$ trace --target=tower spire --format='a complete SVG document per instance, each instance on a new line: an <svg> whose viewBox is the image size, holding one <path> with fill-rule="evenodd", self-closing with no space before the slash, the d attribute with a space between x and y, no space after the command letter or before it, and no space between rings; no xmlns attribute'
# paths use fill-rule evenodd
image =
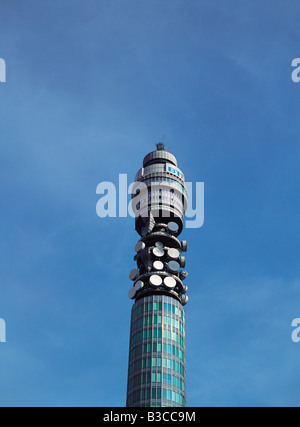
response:
<svg viewBox="0 0 300 427"><path fill-rule="evenodd" d="M163 151L165 150L165 146L163 142L155 142L157 152L158 151Z"/></svg>

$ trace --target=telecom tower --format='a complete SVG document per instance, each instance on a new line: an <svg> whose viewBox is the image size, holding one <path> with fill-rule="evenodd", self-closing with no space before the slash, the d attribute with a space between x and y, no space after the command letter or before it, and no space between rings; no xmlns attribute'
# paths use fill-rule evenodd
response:
<svg viewBox="0 0 300 427"><path fill-rule="evenodd" d="M177 166L177 161L174 155L166 151L163 143L157 143L156 150L144 157L143 166L137 173L133 191L133 204L136 230L141 237L135 247L137 267L131 271L129 277L133 282L133 286L130 290L128 296L135 301L131 313L131 318L127 397L126 407L186 407L185 331L185 315L183 306L188 302L187 287L183 282L188 273L184 270L186 257L181 254L187 251L187 242L177 240L183 228L183 219L187 204L187 192L183 174ZM139 200L135 205L134 200Z"/></svg>

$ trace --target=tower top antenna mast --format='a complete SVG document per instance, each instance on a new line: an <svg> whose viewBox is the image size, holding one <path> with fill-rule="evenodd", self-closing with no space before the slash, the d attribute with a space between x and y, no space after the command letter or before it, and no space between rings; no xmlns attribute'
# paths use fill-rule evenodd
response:
<svg viewBox="0 0 300 427"><path fill-rule="evenodd" d="M156 148L157 151L161 151L165 150L165 146L163 142L158 142L160 143L155 142Z"/></svg>

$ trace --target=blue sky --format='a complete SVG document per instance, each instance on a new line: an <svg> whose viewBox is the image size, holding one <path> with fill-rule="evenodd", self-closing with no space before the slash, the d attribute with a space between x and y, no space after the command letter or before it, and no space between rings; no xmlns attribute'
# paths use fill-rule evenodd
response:
<svg viewBox="0 0 300 427"><path fill-rule="evenodd" d="M299 372L300 346L291 341L291 320L300 316L299 203L299 123L300 85L291 81L291 61L299 55L299 2L278 0L242 2L235 0L96 0L14 1L2 0L0 11L0 55L7 63L7 83L0 83L0 189L1 193L0 252L0 315L7 323L7 343L0 344L0 406L125 406L131 300L127 296L129 288L128 272L133 268L134 246L138 239L132 218L99 219L96 214L96 185L103 181L118 182L118 174L124 173L133 178L145 154L154 149L154 141L166 136L166 148L176 155L188 181L205 183L205 225L199 229L185 229L181 235L188 240L187 268L190 300L186 308L187 378L187 402L189 406L299 406Z"/></svg>

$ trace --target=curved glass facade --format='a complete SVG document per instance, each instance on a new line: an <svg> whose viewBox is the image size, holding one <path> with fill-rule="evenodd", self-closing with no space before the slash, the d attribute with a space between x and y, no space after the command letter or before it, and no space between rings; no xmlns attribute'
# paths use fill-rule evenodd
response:
<svg viewBox="0 0 300 427"><path fill-rule="evenodd" d="M147 296L136 301L132 308L131 319L129 363L128 370L127 407L186 407L185 347L185 316L182 304L175 298L160 294Z"/></svg>

